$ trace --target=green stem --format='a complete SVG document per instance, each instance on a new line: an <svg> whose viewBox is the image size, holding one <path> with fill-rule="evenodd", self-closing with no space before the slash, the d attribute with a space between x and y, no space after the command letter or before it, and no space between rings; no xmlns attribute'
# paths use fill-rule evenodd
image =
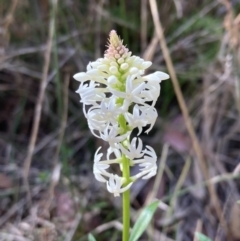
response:
<svg viewBox="0 0 240 241"><path fill-rule="evenodd" d="M122 199L123 219L123 226L122 241L129 241L130 221L130 191L128 188L128 190L122 193ZM125 181L125 184L124 182L123 186L127 186L131 181L130 176L130 161L123 153L122 156L122 174ZM122 134L123 134L127 133L128 129L127 123L123 114L120 114L118 117L118 121L120 126L122 130ZM122 144L126 149L129 143L129 136L127 139L122 142Z"/></svg>
<svg viewBox="0 0 240 241"><path fill-rule="evenodd" d="M123 216L123 226L122 241L129 241L130 220L130 189L126 191L122 194ZM122 167L123 177L125 178L126 182L124 185L125 186L129 184L130 180L130 169L129 160L124 154L122 157L123 162L122 163Z"/></svg>

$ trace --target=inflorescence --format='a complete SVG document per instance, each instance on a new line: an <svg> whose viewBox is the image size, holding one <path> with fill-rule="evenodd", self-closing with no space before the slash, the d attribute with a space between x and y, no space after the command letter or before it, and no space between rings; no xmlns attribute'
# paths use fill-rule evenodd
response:
<svg viewBox="0 0 240 241"><path fill-rule="evenodd" d="M93 170L95 177L98 181L106 183L108 191L112 193L116 196L130 188L133 182L140 178L147 179L155 175L157 170L157 157L153 148L149 146L143 147L142 141L139 137L129 138L134 128L138 128L138 137L142 131L143 127L147 127L146 134L152 129L157 117L157 112L154 106L160 93L160 81L170 78L168 74L159 71L144 76L144 71L151 66L152 63L134 55L123 45L123 41L118 36L113 29L110 33L108 48L105 53L104 58L100 58L95 61L88 64L86 72L81 72L74 75L75 79L81 83L77 92L80 96L83 104L83 110L88 122L88 125L93 135L109 143L109 147L106 156L106 160L102 160L103 153L100 153L101 146L95 153ZM119 165L121 170L123 161L127 161L130 167L136 165L140 166L138 174L130 176L128 182L124 176L120 176L109 171L110 165Z"/></svg>

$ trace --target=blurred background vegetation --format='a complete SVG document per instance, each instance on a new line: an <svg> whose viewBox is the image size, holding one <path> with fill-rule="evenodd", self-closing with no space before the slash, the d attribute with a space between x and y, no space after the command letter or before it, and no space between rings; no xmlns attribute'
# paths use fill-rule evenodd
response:
<svg viewBox="0 0 240 241"><path fill-rule="evenodd" d="M148 0L81 0L0 0L0 240L67 240L86 240L89 232L94 233L98 241L105 240L118 241L121 236L121 199L112 197L106 190L105 186L95 180L92 172L93 156L95 151L100 145L107 149L106 144L92 136L89 131L76 90L80 84L72 79L73 74L86 70L86 64L104 55L109 31L115 29L133 53L153 62L149 72L157 70L168 72L156 32ZM159 157L159 172L157 177L147 181L140 181L132 186L132 223L136 219L139 210L155 197L163 200L148 231L140 240L194 240L194 231L202 232L213 240L223 241L240 240L240 206L237 201L240 197L240 7L240 0L175 0L163 1L157 0L158 9L167 44L184 98L201 147L201 151L207 166L208 180L203 175L182 115L171 80L164 81L161 85L161 95L156 105L159 117L155 126L148 136L142 135L144 142L154 147ZM208 192L209 184L215 189L215 197L220 205L220 218Z"/></svg>

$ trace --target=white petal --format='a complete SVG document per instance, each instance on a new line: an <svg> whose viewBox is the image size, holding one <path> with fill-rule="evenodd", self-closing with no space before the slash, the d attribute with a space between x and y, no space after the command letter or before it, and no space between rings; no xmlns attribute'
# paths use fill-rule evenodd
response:
<svg viewBox="0 0 240 241"><path fill-rule="evenodd" d="M132 75L138 73L139 69L135 67L131 67L133 68L130 68L129 73Z"/></svg>
<svg viewBox="0 0 240 241"><path fill-rule="evenodd" d="M161 82L162 80L169 79L169 75L163 72L157 71L157 72L144 76L143 79L146 79L148 81L152 81Z"/></svg>
<svg viewBox="0 0 240 241"><path fill-rule="evenodd" d="M141 66L142 66L143 69L145 69L149 68L152 64L152 62L150 61L144 61Z"/></svg>
<svg viewBox="0 0 240 241"><path fill-rule="evenodd" d="M107 183L107 189L109 192L114 194L114 196L119 196L121 192L122 193L125 192L127 190L131 187L132 183L130 183L125 187L121 188L121 182L122 178L115 174L116 175L111 174L111 175L108 182Z"/></svg>
<svg viewBox="0 0 240 241"><path fill-rule="evenodd" d="M76 80L82 82L89 80L91 80L91 77L87 74L85 72L81 72L76 74L72 77Z"/></svg>
<svg viewBox="0 0 240 241"><path fill-rule="evenodd" d="M114 84L118 83L118 79L113 75L111 75L107 80L109 84Z"/></svg>
<svg viewBox="0 0 240 241"><path fill-rule="evenodd" d="M105 178L98 173L94 172L94 175L97 181L101 182L106 183L107 181Z"/></svg>

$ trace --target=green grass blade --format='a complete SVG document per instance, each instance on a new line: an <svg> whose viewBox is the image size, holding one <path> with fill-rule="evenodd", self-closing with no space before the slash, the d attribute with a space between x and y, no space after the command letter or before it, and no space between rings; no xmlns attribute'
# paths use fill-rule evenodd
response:
<svg viewBox="0 0 240 241"><path fill-rule="evenodd" d="M88 241L96 241L95 237L90 233L88 235Z"/></svg>
<svg viewBox="0 0 240 241"><path fill-rule="evenodd" d="M146 229L150 222L158 206L159 202L160 201L156 201L151 204L145 207L138 218L132 230L129 241L137 241L138 239L143 233Z"/></svg>
<svg viewBox="0 0 240 241"><path fill-rule="evenodd" d="M212 240L203 234L198 232L195 232L195 236L197 237L198 241L212 241Z"/></svg>

